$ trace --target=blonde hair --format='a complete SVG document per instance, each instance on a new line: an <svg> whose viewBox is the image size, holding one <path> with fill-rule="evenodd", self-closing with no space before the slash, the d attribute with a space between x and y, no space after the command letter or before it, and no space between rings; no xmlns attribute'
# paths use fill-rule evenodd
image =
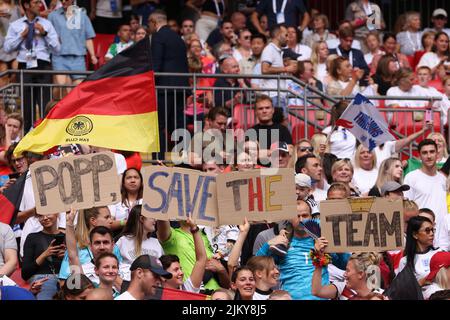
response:
<svg viewBox="0 0 450 320"><path fill-rule="evenodd" d="M437 132L432 132L425 138L430 139L432 139L432 141L434 137L437 137L444 145L443 155L445 158L449 158L448 157L447 143L445 138L441 133Z"/></svg>
<svg viewBox="0 0 450 320"><path fill-rule="evenodd" d="M320 158L319 149L320 151L320 145L322 144L326 144L325 154L330 152L330 146L328 142L327 144L327 135L323 133L315 133L311 138L310 142L314 149L313 152L313 154L317 156L316 157Z"/></svg>
<svg viewBox="0 0 450 320"><path fill-rule="evenodd" d="M97 218L99 214L98 207L91 208L78 211L77 223L75 231L75 237L80 249L84 248L89 246L90 242L89 233L91 229L91 225L90 220L93 218Z"/></svg>
<svg viewBox="0 0 450 320"><path fill-rule="evenodd" d="M354 174L354 168L350 160L342 159L341 160L337 160L332 166L331 171L332 177L336 171L340 169L344 166L348 166L353 174Z"/></svg>
<svg viewBox="0 0 450 320"><path fill-rule="evenodd" d="M372 271L370 267L374 266L378 267L379 272L379 268L380 258L378 254L374 252L357 252L359 253L354 253L350 256L349 261L353 261L355 268L360 272L364 272L365 276L366 276L367 286L372 289L375 286L371 283L369 283L368 278L368 277L372 274L368 273Z"/></svg>
<svg viewBox="0 0 450 320"><path fill-rule="evenodd" d="M361 168L360 165L360 153L361 153L363 148L365 148L367 149L364 145L360 144L357 148L356 153L355 151L354 159L355 167L357 168ZM373 170L376 166L377 160L375 152L373 150L370 152L372 155L372 168Z"/></svg>
<svg viewBox="0 0 450 320"><path fill-rule="evenodd" d="M326 42L324 41L317 41L319 42L315 42L312 47L312 51L310 60L313 65L314 73L315 74L317 73L317 69L319 62L320 64L319 57L319 48L321 44L325 44L326 46ZM327 58L328 60L328 57Z"/></svg>
<svg viewBox="0 0 450 320"><path fill-rule="evenodd" d="M450 282L447 276L447 268L445 267L441 267L437 273L435 278L434 281L437 284L443 289L446 290L446 289L450 289Z"/></svg>
<svg viewBox="0 0 450 320"><path fill-rule="evenodd" d="M257 271L265 271L266 275L267 276L268 276L271 270L276 266L273 257L269 256L253 256L253 257L249 259L247 263L247 268L248 266L255 275L256 270Z"/></svg>
<svg viewBox="0 0 450 320"><path fill-rule="evenodd" d="M403 201L403 210L406 211L411 211L415 210L418 211L419 209L419 208L415 201L407 199L406 199L404 200Z"/></svg>
<svg viewBox="0 0 450 320"><path fill-rule="evenodd" d="M395 181L395 180L392 175L392 168L395 162L399 161L400 162L401 162L399 158L392 157L387 159L383 160L379 168L378 175L376 182L376 185L380 190L381 188L385 182L390 181ZM400 177L400 181L396 181L401 184L403 183L403 177Z"/></svg>

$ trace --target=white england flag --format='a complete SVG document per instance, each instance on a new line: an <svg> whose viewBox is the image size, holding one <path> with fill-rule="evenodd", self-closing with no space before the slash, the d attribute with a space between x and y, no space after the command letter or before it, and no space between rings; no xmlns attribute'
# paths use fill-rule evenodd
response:
<svg viewBox="0 0 450 320"><path fill-rule="evenodd" d="M378 146L388 141L396 140L394 136L389 132L387 123L386 122L373 104L364 96L358 93L336 123L337 126L341 126L347 129L365 146L371 151Z"/></svg>

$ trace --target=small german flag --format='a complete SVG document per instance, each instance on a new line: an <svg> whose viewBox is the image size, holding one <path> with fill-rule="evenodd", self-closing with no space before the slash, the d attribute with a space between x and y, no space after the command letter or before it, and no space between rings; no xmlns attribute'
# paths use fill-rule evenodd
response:
<svg viewBox="0 0 450 320"><path fill-rule="evenodd" d="M120 150L143 152L159 152L158 120L154 76L149 38L147 37L120 53L109 62L103 66L70 92L67 96L57 103L40 124L23 138L15 149L14 154L18 156L25 151L30 151L36 153L43 153L57 145L72 144L84 144Z"/></svg>

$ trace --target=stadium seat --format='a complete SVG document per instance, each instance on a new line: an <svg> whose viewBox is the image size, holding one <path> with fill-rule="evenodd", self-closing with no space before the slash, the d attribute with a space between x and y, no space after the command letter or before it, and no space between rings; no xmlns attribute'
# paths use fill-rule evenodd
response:
<svg viewBox="0 0 450 320"><path fill-rule="evenodd" d="M242 129L249 128L255 125L256 124L256 120L255 111L252 105L251 105L238 104L234 106L233 113L233 128L238 129ZM246 113L246 117L245 119L245 115Z"/></svg>
<svg viewBox="0 0 450 320"><path fill-rule="evenodd" d="M322 131L321 127L325 127L329 124L330 118L330 114L323 112L324 113L319 113L320 110L308 110L308 121L314 123L314 124L309 123L307 131L308 136L306 138L310 138L314 134ZM292 132L291 131L293 142L294 144L301 139L305 138L305 125L305 121L297 117L292 115L288 115L288 119ZM304 117L304 110L297 110L296 112L299 116ZM290 106L291 108L296 106Z"/></svg>
<svg viewBox="0 0 450 320"><path fill-rule="evenodd" d="M408 60L412 70L415 70L416 66L415 57L414 55L412 56L406 56Z"/></svg>
<svg viewBox="0 0 450 320"><path fill-rule="evenodd" d="M96 70L104 64L105 64L105 55L109 47L114 41L115 35L113 34L96 34L96 36L93 41L94 45L94 50L96 55L98 59L98 63L94 66L94 70Z"/></svg>

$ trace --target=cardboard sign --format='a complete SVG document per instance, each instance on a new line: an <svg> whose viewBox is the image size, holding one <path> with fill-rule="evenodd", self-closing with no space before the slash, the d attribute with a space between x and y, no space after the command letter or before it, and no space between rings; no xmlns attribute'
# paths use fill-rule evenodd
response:
<svg viewBox="0 0 450 320"><path fill-rule="evenodd" d="M382 198L361 198L338 200L329 200L320 202L320 221L322 234L329 242L327 249L328 252L382 251L402 249L404 245L403 240L404 236L403 207L402 201L392 201Z"/></svg>
<svg viewBox="0 0 450 320"><path fill-rule="evenodd" d="M173 167L172 168L161 166L150 166L143 169L144 186L142 214L147 217L162 220L186 220L188 216L192 217L197 224L211 226L218 226L217 196L216 183L216 176L198 171Z"/></svg>
<svg viewBox="0 0 450 320"><path fill-rule="evenodd" d="M120 201L120 184L115 162L114 154L111 152L98 153L80 156L71 156L58 159L34 162L30 167L31 176L36 205L36 211L40 214L52 214L67 211L72 207L75 209L82 209L111 204Z"/></svg>
<svg viewBox="0 0 450 320"><path fill-rule="evenodd" d="M226 174L221 174L217 176L218 201L220 224L233 224L238 225L243 223L245 216L249 221L260 222L274 222L289 219L297 215L296 204L296 197L294 175L295 173L293 169L260 169L243 172L234 172Z"/></svg>

